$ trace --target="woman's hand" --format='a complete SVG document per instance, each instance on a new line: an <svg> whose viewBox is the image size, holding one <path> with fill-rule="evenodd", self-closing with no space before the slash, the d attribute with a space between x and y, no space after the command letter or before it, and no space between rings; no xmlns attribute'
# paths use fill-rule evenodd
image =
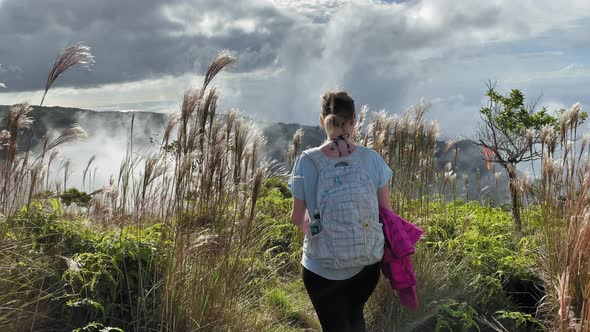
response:
<svg viewBox="0 0 590 332"><path fill-rule="evenodd" d="M299 227L302 231L305 235L306 234L310 223L310 218L308 213L305 213L305 217L301 225L299 225Z"/></svg>

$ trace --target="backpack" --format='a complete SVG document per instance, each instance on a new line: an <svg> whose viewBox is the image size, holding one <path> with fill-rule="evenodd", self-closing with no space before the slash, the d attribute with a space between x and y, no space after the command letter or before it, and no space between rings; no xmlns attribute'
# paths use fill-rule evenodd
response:
<svg viewBox="0 0 590 332"><path fill-rule="evenodd" d="M361 163L366 157L368 150L357 146L358 152L344 157L336 158L329 158L319 149L313 149L303 152L312 159L318 170L317 193L317 201L316 205L319 215L314 217L308 231L307 254L324 268L337 269L359 267L373 264L382 260L384 249L384 241L383 226L379 221L379 215L377 195L377 189ZM310 229L318 230L317 222L319 222L319 233L313 234Z"/></svg>

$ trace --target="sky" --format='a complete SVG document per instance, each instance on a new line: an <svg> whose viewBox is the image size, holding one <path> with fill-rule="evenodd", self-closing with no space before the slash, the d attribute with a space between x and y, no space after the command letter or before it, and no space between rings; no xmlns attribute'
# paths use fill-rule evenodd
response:
<svg viewBox="0 0 590 332"><path fill-rule="evenodd" d="M590 101L587 91L590 81L590 6L589 0L492 0L484 1L420 0L398 1L356 0L101 0L0 0L0 80L7 88L0 87L0 104L14 104L25 100L39 104L48 72L56 55L68 45L81 41L92 48L97 63L89 70L74 70L62 75L46 99L45 104L105 110L146 110L162 112L176 112L183 90L192 85L200 85L205 68L219 50L226 49L239 58L238 62L216 79L215 83L220 89L220 110L236 109L258 120L317 124L322 92L337 88L347 90L359 105L368 105L371 110L399 113L423 98L433 105L427 119L439 122L443 137L468 138L479 121L479 110L485 102L485 81L495 80L501 93L520 88L530 100L541 96L540 104L554 110L580 101L584 108Z"/></svg>

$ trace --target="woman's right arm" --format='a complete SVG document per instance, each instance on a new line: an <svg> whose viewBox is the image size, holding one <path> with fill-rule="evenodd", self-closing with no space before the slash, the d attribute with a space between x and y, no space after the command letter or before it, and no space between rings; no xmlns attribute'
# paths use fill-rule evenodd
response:
<svg viewBox="0 0 590 332"><path fill-rule="evenodd" d="M293 197L293 201L290 219L293 224L298 226L304 233L307 231L307 226L309 222L306 211L306 204L304 199L305 195L304 186L304 171L301 156L296 159L288 184L288 186L292 193Z"/></svg>

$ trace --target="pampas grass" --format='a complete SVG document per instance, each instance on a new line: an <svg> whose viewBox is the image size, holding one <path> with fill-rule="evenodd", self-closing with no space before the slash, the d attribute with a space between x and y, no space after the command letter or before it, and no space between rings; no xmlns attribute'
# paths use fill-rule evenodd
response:
<svg viewBox="0 0 590 332"><path fill-rule="evenodd" d="M49 90L56 80L66 71L76 66L81 66L89 69L94 62L94 57L91 53L89 47L81 43L77 43L68 47L59 55L57 57L49 74L48 75L44 93L40 103L42 105Z"/></svg>
<svg viewBox="0 0 590 332"><path fill-rule="evenodd" d="M556 129L545 126L540 131L541 143L543 151L540 197L544 222L541 226L542 251L542 275L547 293L540 307L550 318L552 329L556 331L569 331L573 330L586 331L590 329L590 318L588 309L590 305L590 258L588 254L588 247L590 243L590 211L588 207L590 202L590 161L583 157L586 143L583 138L581 150L576 152L574 142L579 140L577 128L583 119L580 104L576 103L569 109L562 112Z"/></svg>
<svg viewBox="0 0 590 332"><path fill-rule="evenodd" d="M16 155L17 151L17 143L21 130L30 128L34 120L27 115L32 111L31 106L26 102L11 106L7 114L6 127L0 134L3 154L2 167L2 187L0 191L0 204L1 212L6 213L8 205L12 205L10 201L10 196L17 196L13 193L19 187L22 171L26 165L25 159L21 165L21 172L17 171Z"/></svg>
<svg viewBox="0 0 590 332"><path fill-rule="evenodd" d="M206 89L216 75L222 70L226 67L236 62L237 58L228 51L224 50L220 51L209 66L204 78L203 89Z"/></svg>
<svg viewBox="0 0 590 332"><path fill-rule="evenodd" d="M77 124L66 130L54 140L50 130L44 137L42 143L42 153L31 161L30 156L30 145L26 150L23 158L17 164L17 144L21 132L31 128L33 121L28 115L33 110L27 101L13 106L8 111L6 123L6 128L0 131L0 140L3 156L1 171L2 185L0 189L0 211L10 215L21 204L25 202L30 203L31 199L41 187L37 183L46 183L47 188L49 184L49 176L51 163L57 155L52 153L59 146L87 138L86 133ZM42 105L48 91L62 73L73 67L79 65L88 67L94 62L94 58L90 52L90 48L82 44L75 44L65 49L57 58L48 76L43 96L40 104ZM63 183L66 187L69 174L69 164L66 163ZM51 154L50 160L45 165L45 156L47 152ZM30 138L32 133L28 132Z"/></svg>
<svg viewBox="0 0 590 332"><path fill-rule="evenodd" d="M425 123L422 118L431 106L422 99L418 104L409 108L401 115L396 114L388 115L384 112L372 113L370 122L368 126L366 135L359 134L362 138L362 142L380 153L396 174L391 182L392 201L393 209L399 213L403 213L409 203L413 199L419 199L420 209L429 204L425 204L429 199L427 193L432 193L430 188L434 187L437 182L435 162L435 155L437 151L436 144L440 130L435 122ZM441 175L438 184L442 200L444 188Z"/></svg>

